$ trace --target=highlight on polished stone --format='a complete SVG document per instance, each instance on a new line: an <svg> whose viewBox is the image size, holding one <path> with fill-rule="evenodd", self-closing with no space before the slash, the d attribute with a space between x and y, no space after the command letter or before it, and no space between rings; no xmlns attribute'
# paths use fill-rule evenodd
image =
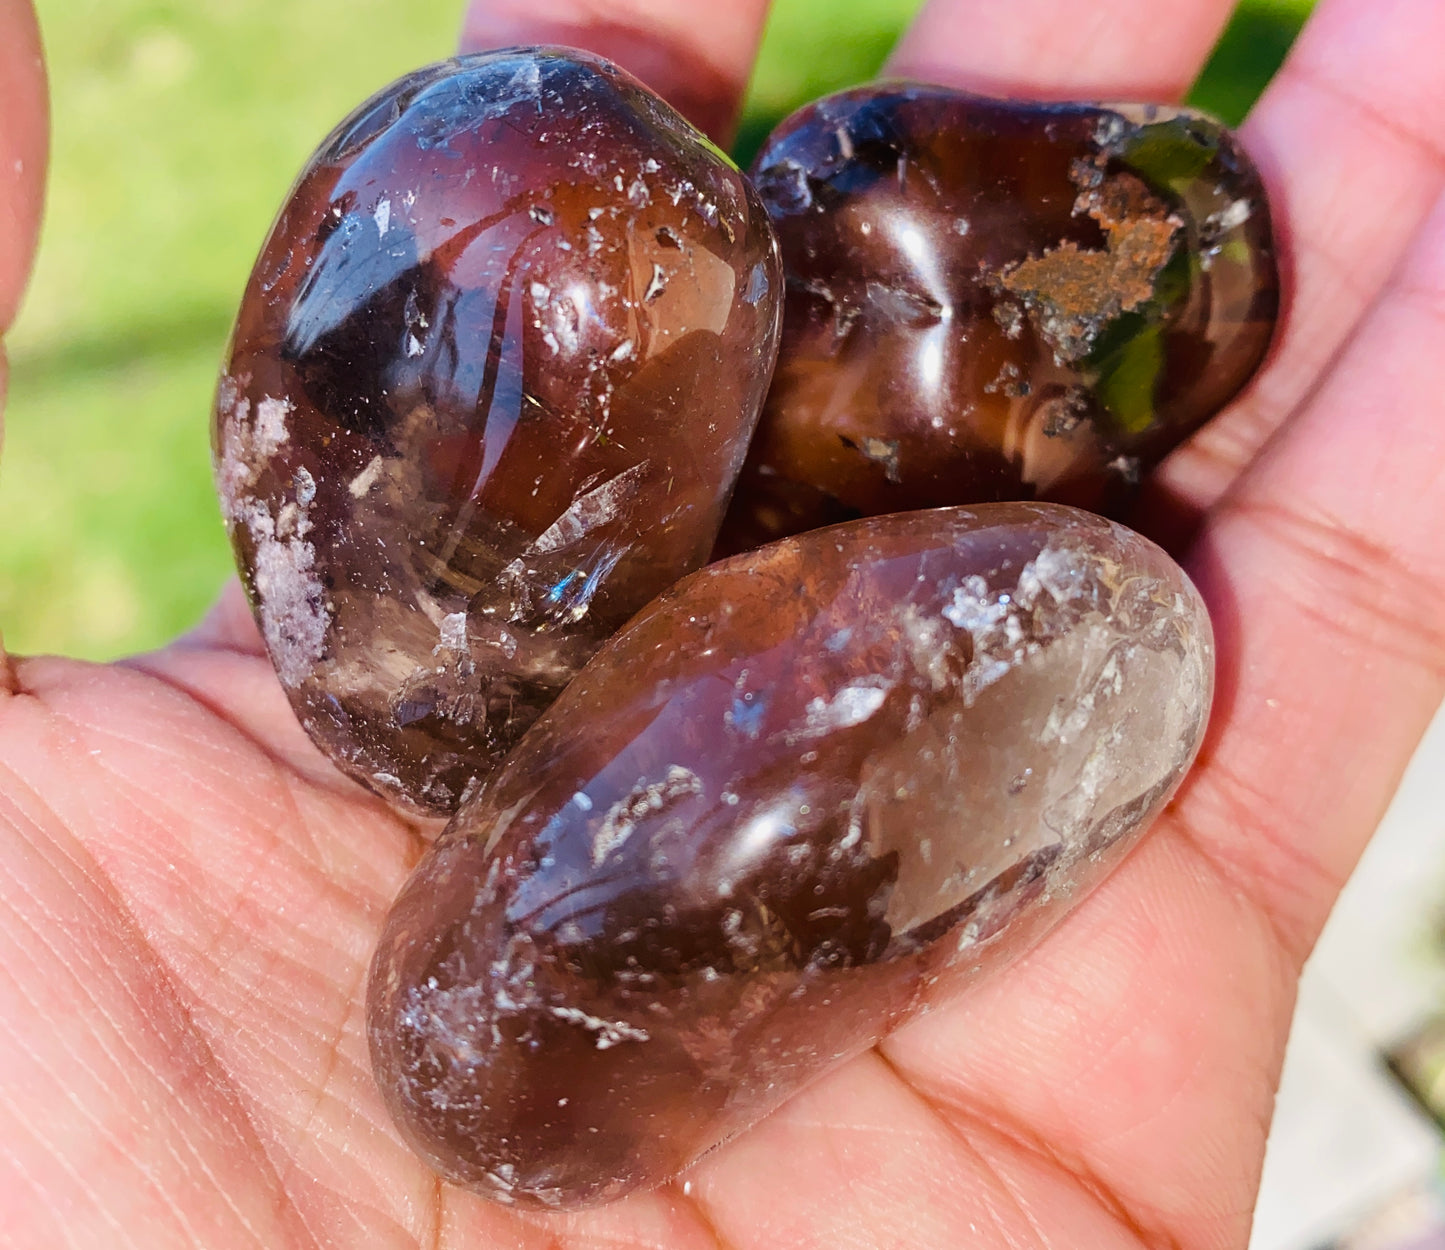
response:
<svg viewBox="0 0 1445 1250"><path fill-rule="evenodd" d="M1269 212L1261 179L1234 137L1219 123L1193 110L1139 105L1061 105L996 101L940 87L893 83L842 92L807 106L776 129L756 160L754 176L780 236L787 284L783 345L772 390L725 528L724 552L853 516L986 500L1046 498L1108 512L1123 506L1140 474L1239 393L1266 355L1278 310L1279 293Z"/></svg>
<svg viewBox="0 0 1445 1250"><path fill-rule="evenodd" d="M918 1011L1014 956L1115 865L1185 775L1204 730L1212 690L1212 636L1205 608L1185 576L1158 548L1113 522L1054 504L1003 504L874 518L815 532L707 567L659 597L598 653L420 863L389 916L371 974L368 1023L374 1070L390 1110L409 1141L443 1176L500 1202L549 1208L583 1207L656 1185Z"/></svg>
<svg viewBox="0 0 1445 1250"><path fill-rule="evenodd" d="M247 590L281 681L308 732L346 772L397 802L444 812L503 755L604 638L662 589L706 559L758 413L776 351L782 287L775 240L757 195L733 164L666 104L617 67L584 53L517 48L438 64L396 82L348 118L308 163L265 244L245 294L215 408L214 445L221 501Z"/></svg>

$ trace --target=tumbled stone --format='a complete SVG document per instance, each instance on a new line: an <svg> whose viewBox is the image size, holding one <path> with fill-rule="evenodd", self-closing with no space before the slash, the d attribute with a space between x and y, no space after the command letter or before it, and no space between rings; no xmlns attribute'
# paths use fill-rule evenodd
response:
<svg viewBox="0 0 1445 1250"><path fill-rule="evenodd" d="M216 405L214 440L221 499L244 580L280 679L308 732L350 774L394 800L444 811L513 744L598 645L652 596L706 559L759 408L775 353L781 290L775 241L757 196L729 160L665 104L618 68L582 53L516 49L433 65L392 85L346 120L307 165L262 251L244 298Z"/></svg>
<svg viewBox="0 0 1445 1250"><path fill-rule="evenodd" d="M886 83L841 93L806 107L780 126L757 157L754 176L780 236L787 284L783 342L775 380L725 530L725 551L861 514L992 500L1044 498L1105 511L1119 510L1140 474L1237 394L1260 364L1271 338L1279 297L1268 206L1259 176L1233 136L1217 122L1192 110L1138 105L1051 105L995 101L939 87Z"/></svg>
<svg viewBox="0 0 1445 1250"><path fill-rule="evenodd" d="M1212 638L1207 613L1190 583L1159 549L1115 523L1057 505L1009 504L874 518L804 535L706 568L658 598L592 660L420 864L388 919L371 977L368 1028L375 1072L392 1113L415 1148L444 1176L502 1202L557 1208L586 1205L659 1183L918 1010L1014 955L1115 864L1175 788L1197 749L1212 693Z"/></svg>

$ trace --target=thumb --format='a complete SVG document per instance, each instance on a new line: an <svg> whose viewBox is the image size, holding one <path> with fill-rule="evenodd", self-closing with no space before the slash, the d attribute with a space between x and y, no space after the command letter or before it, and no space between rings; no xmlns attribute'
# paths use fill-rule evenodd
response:
<svg viewBox="0 0 1445 1250"><path fill-rule="evenodd" d="M30 0L0 0L0 336L13 321L33 258L40 219L48 151L48 123L45 75L38 28ZM0 438L3 438L3 411L8 378L8 364L0 341ZM9 687L10 668L0 639L0 697Z"/></svg>
<svg viewBox="0 0 1445 1250"><path fill-rule="evenodd" d="M29 0L0 0L0 334L12 323L31 264L41 213L48 144L48 123L44 67L37 23Z"/></svg>

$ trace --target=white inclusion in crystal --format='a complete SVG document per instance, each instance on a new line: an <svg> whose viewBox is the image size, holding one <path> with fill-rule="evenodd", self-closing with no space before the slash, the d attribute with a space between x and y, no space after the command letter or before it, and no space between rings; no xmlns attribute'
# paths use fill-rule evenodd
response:
<svg viewBox="0 0 1445 1250"><path fill-rule="evenodd" d="M650 1035L646 1030L621 1021L611 1021L592 1015L577 1008L561 1006L552 1006L547 1009L554 1017L581 1026L596 1034L596 1049L605 1050L626 1041L646 1042L650 1040Z"/></svg>
<svg viewBox="0 0 1445 1250"><path fill-rule="evenodd" d="M1247 199L1240 199L1232 202L1224 209L1206 219L1206 225L1221 233L1236 229L1250 219L1253 212L1253 204Z"/></svg>
<svg viewBox="0 0 1445 1250"><path fill-rule="evenodd" d="M970 705L981 690L992 684L1042 645L1036 635L1040 628L1047 632L1059 606L1088 597L1097 575L1095 564L1088 555L1065 547L1046 546L1021 570L1014 593L992 592L984 578L972 575L954 590L952 601L942 609L943 618L972 635L974 655L962 684L966 703Z"/></svg>
<svg viewBox="0 0 1445 1250"><path fill-rule="evenodd" d="M1018 600L1024 608L1033 608L1044 593L1060 605L1077 597L1084 592L1091 577L1093 566L1088 557L1067 548L1045 546L1021 572L1018 581Z"/></svg>
<svg viewBox="0 0 1445 1250"><path fill-rule="evenodd" d="M787 739L792 742L823 736L835 730L857 726L869 720L884 704L892 684L880 678L870 678L848 684L837 691L828 700L821 697L811 700L806 708L806 720L802 727L787 734Z"/></svg>
<svg viewBox="0 0 1445 1250"><path fill-rule="evenodd" d="M467 628L467 615L464 610L443 616L440 626L440 648L460 652L468 651Z"/></svg>
<svg viewBox="0 0 1445 1250"><path fill-rule="evenodd" d="M966 705L971 705L979 692L996 682L1038 645L1029 639L1016 597L1006 593L992 591L983 577L971 574L953 593L952 600L942 610L942 616L953 625L970 633L973 643L973 655L962 684Z"/></svg>
<svg viewBox="0 0 1445 1250"><path fill-rule="evenodd" d="M292 410L291 404L286 400L267 397L262 399L255 407L254 451L258 458L270 458L288 439L287 421Z"/></svg>
<svg viewBox="0 0 1445 1250"><path fill-rule="evenodd" d="M634 833L639 823L661 811L681 799L702 793L702 780L690 770L679 765L670 765L664 779L650 783L641 778L631 791L608 810L593 836L591 863L598 868L612 852L623 846Z"/></svg>
<svg viewBox="0 0 1445 1250"><path fill-rule="evenodd" d="M304 510L314 501L317 489L315 479L308 469L303 466L298 468L293 478L297 504Z"/></svg>
<svg viewBox="0 0 1445 1250"><path fill-rule="evenodd" d="M971 574L953 593L952 601L942 609L942 615L955 626L972 632L990 629L1008 621L1017 629L1012 602L1007 595L993 596L984 577Z"/></svg>
<svg viewBox="0 0 1445 1250"><path fill-rule="evenodd" d="M636 494L649 464L643 461L574 500L566 512L535 540L531 548L532 552L543 553L563 549L615 518L626 503Z"/></svg>
<svg viewBox="0 0 1445 1250"><path fill-rule="evenodd" d="M288 538L278 537L276 524L265 504L255 500L244 519L253 541L252 578L267 648L282 683L290 688L299 685L307 677L324 652L329 615L324 602L324 590L314 570L315 552L311 544L294 535Z"/></svg>
<svg viewBox="0 0 1445 1250"><path fill-rule="evenodd" d="M348 489L353 498L360 499L366 495L379 478L383 467L383 458L379 455L375 455L367 465L350 483Z"/></svg>

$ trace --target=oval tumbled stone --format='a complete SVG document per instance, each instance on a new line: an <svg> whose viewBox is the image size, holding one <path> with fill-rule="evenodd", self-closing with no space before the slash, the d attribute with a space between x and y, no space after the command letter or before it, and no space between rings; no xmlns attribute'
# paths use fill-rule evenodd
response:
<svg viewBox="0 0 1445 1250"><path fill-rule="evenodd" d="M660 1182L907 1017L1015 953L1115 863L1170 795L1194 756L1211 704L1213 647L1207 612L1185 575L1156 547L1113 522L1057 505L1011 504L882 517L817 531L706 568L662 595L595 656L420 864L389 916L372 971L368 1025L375 1073L393 1116L417 1150L445 1176L501 1202L561 1208L597 1203Z"/></svg>
<svg viewBox="0 0 1445 1250"><path fill-rule="evenodd" d="M358 109L309 161L265 244L244 297L216 406L214 440L220 496L245 584L281 681L308 732L347 772L395 801L444 812L505 753L602 640L663 588L706 560L762 401L776 349L781 287L775 239L756 194L729 160L657 97L613 65L581 53L519 48L446 62L404 78Z"/></svg>
<svg viewBox="0 0 1445 1250"><path fill-rule="evenodd" d="M1261 364L1273 332L1280 297L1270 217L1261 178L1236 140L1219 122L1192 110L1139 105L1045 104L997 101L941 87L893 83L850 90L810 104L779 126L758 156L753 173L782 245L787 287L784 335L774 382L725 531L728 551L851 516L987 500L1048 498L1106 512L1122 505L1139 475L1232 398Z"/></svg>

